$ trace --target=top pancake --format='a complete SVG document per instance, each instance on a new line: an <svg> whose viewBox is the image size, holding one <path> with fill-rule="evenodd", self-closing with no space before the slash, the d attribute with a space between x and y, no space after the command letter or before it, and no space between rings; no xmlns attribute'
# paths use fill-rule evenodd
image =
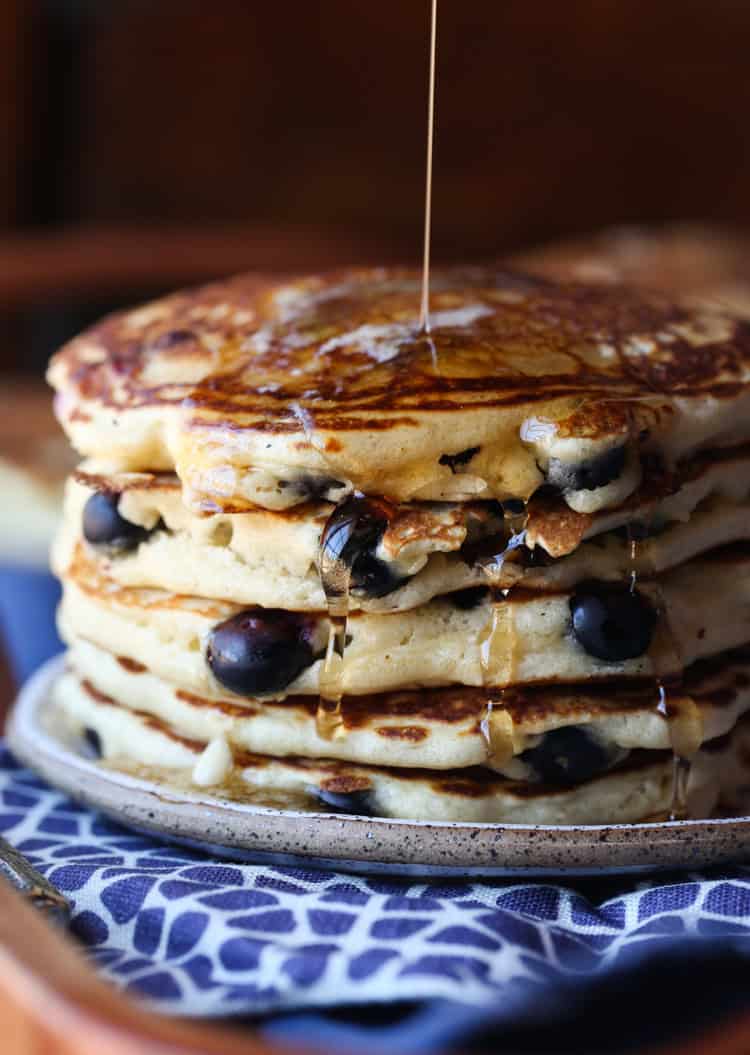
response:
<svg viewBox="0 0 750 1055"><path fill-rule="evenodd" d="M605 229L592 235L537 247L513 256L511 265L549 278L611 284L621 283L657 290L683 300L721 307L745 318L750 317L750 242L746 237L726 230L694 224L678 224L658 229L625 226Z"/></svg>
<svg viewBox="0 0 750 1055"><path fill-rule="evenodd" d="M273 286L249 275L177 295L107 319L66 346L52 361L49 378L59 393L56 411L78 450L123 470L177 470L188 505L204 511L238 511L253 505L280 509L314 498L335 499L354 489L398 500L529 497L546 478L560 487L569 505L584 514L618 504L639 486L641 454L657 454L670 465L696 450L741 443L750 434L750 324L706 309L675 304L658 293L558 282L478 268L437 272L432 282L430 335L418 334L419 282L415 272L382 270L354 271Z"/></svg>

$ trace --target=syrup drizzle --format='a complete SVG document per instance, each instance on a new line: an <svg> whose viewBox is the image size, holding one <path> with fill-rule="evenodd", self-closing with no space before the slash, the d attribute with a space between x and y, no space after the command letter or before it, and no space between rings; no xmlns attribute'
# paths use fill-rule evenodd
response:
<svg viewBox="0 0 750 1055"><path fill-rule="evenodd" d="M353 559L346 560L342 554L343 546L337 544L341 528L337 519L341 503L333 511L322 532L318 560L320 578L327 604L329 619L329 634L325 656L319 679L319 699L316 714L316 731L320 738L329 741L344 735L341 703L343 692L343 667L350 602L350 588Z"/></svg>
<svg viewBox="0 0 750 1055"><path fill-rule="evenodd" d="M479 727L486 748L488 764L500 764L509 760L513 754L513 724L509 714L503 707L504 690L495 688L499 679L512 684L516 662L517 640L508 603L511 588L501 586L505 562L525 544L527 515L525 510L509 518L510 536L502 551L480 562L479 566L490 584L491 616L480 643L480 659L485 687L493 688L493 696L488 697Z"/></svg>
<svg viewBox="0 0 750 1055"><path fill-rule="evenodd" d="M316 730L321 739L329 740L345 736L341 708L343 689L343 674L349 612L352 569L361 551L356 545L358 516L356 511L342 519L340 513L345 502L351 507L359 503L360 516L364 519L370 515L368 499L361 494L341 501L329 517L321 536L318 558L318 568L329 614L329 634L325 656L319 679L319 699L316 715ZM419 333L429 344L434 370L438 372L437 350L430 335L429 298L435 93L437 0L431 0L427 124L423 261ZM295 403L291 410L300 422L308 440L325 459L325 454L314 441L314 422L311 414Z"/></svg>
<svg viewBox="0 0 750 1055"><path fill-rule="evenodd" d="M667 723L672 756L672 777L668 820L681 820L689 817L688 790L693 757L701 746L703 730L700 711L694 700L684 692L681 676L675 675L674 670L681 670L683 665L679 647L669 621L664 597L659 595L659 627L653 649L654 679L657 712ZM652 524L644 522L628 524L627 530L630 564L630 591L635 592L638 581L638 568L642 561L641 543L652 533Z"/></svg>
<svg viewBox="0 0 750 1055"><path fill-rule="evenodd" d="M664 597L659 595L659 627L653 649L653 662L655 670L655 686L657 698L656 710L667 723L670 743L673 757L671 798L669 820L681 820L689 817L688 800L689 782L693 758L700 748L703 738L703 723L700 709L692 697L685 693L681 675L673 672L683 670L684 663L680 648L671 626Z"/></svg>
<svg viewBox="0 0 750 1055"><path fill-rule="evenodd" d="M631 537L629 542L630 572L630 593L634 594L636 590L638 573L637 569L638 561L638 549L639 543L636 538Z"/></svg>
<svg viewBox="0 0 750 1055"><path fill-rule="evenodd" d="M701 746L703 737L702 718L697 703L682 691L681 679L677 678L670 683L658 677L656 683L658 701L656 710L668 723L669 733L673 756L671 801L668 820L681 820L689 817L688 800L688 790L693 758Z"/></svg>
<svg viewBox="0 0 750 1055"><path fill-rule="evenodd" d="M319 737L328 741L343 737L344 733L341 705L343 689L343 662L346 640L348 613L348 603L344 602L341 607L340 614L334 614L333 606L329 603L329 618L330 622L329 637L324 661L319 680L319 699L316 714L316 730Z"/></svg>
<svg viewBox="0 0 750 1055"><path fill-rule="evenodd" d="M431 231L433 151L434 133L436 46L437 12L437 0L432 0L431 5L430 50L428 90L426 168L425 187L425 206L422 285L419 327L420 334L430 335L429 298ZM435 366L436 354L434 345L431 341L433 361Z"/></svg>
<svg viewBox="0 0 750 1055"><path fill-rule="evenodd" d="M352 585L368 592L368 579L362 579L363 566L371 562L383 533L395 512L395 508L385 500L368 498L359 492L339 502L329 517L321 535L318 556L318 568L329 614L329 634L326 652L319 679L319 701L316 718L317 731L320 737L328 740L345 735L341 711L345 651L347 642L347 626Z"/></svg>

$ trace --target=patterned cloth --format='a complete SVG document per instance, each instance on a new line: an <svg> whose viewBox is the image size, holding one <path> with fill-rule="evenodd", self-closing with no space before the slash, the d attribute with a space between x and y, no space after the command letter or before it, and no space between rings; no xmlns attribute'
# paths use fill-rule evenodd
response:
<svg viewBox="0 0 750 1055"><path fill-rule="evenodd" d="M493 1016L522 1016L539 995L614 967L691 938L700 945L716 939L750 953L750 870L736 869L722 875L685 877L657 884L622 880L574 889L535 883L429 882L367 878L301 869L243 865L221 861L133 833L68 800L21 767L0 746L0 831L70 898L74 906L72 927L101 969L116 985L145 996L167 1013L210 1016L437 998L491 1009Z"/></svg>

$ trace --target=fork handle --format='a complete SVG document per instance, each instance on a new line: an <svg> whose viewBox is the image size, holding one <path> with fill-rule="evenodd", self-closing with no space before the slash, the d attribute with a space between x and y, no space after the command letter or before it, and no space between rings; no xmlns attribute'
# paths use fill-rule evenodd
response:
<svg viewBox="0 0 750 1055"><path fill-rule="evenodd" d="M4 839L0 836L0 875L14 887L28 898L34 906L50 918L61 924L66 924L70 916L71 907L68 901L44 876L40 874L22 854L16 850Z"/></svg>

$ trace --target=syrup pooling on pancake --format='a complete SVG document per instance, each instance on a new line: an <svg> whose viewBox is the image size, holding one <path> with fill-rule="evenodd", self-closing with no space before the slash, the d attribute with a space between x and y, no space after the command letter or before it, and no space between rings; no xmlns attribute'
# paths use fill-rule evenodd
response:
<svg viewBox="0 0 750 1055"><path fill-rule="evenodd" d="M246 278L169 299L128 315L114 316L58 354L49 375L60 391L59 415L83 453L97 453L122 469L176 468L194 506L209 510L260 505L277 509L307 500L312 493L337 499L354 489L399 500L529 497L548 474L575 507L589 511L618 503L637 486L639 448L655 449L673 463L717 440L724 446L747 438L748 327L730 318L674 305L658 295L554 283L486 268L436 272L432 281L430 342L418 335L419 280L413 272L380 270L351 272L274 287ZM191 342L160 346L167 333L190 329ZM454 474L447 459L475 449L473 456Z"/></svg>
<svg viewBox="0 0 750 1055"><path fill-rule="evenodd" d="M531 419L521 436L565 492L590 491L609 485L624 463L623 446L632 432L638 412L627 403L634 398L654 401L654 409L640 408L648 422L659 409L658 386L650 374L635 384L627 374L639 368L628 362L628 371L608 371L612 348L602 351L582 330L580 318L572 316L576 304L551 294L548 304L538 289L532 327L545 319L544 312L571 313L553 332L535 334L529 349L529 296L510 290L462 288L435 296L430 345L417 332L416 306L406 280L400 285L374 280L371 287L364 284L300 294L284 316L250 340L260 352L252 367L238 366L239 374L220 388L231 393L233 409L242 420L256 411L255 395L248 396L257 370L275 377L282 363L286 372L270 382L275 397L287 402L292 420L275 417L273 429L301 428L309 445L336 469L341 442L332 433L356 430L360 422L373 429L400 423L387 419L391 411L449 410L459 399L477 407L517 405L551 396L564 401L551 408L553 416ZM190 403L207 414L204 423L210 431L216 404L212 393L200 386ZM585 454L582 466L576 473L565 455L574 444ZM433 345L442 368L435 375ZM625 325L618 314L609 324ZM523 306L514 317L514 300Z"/></svg>

